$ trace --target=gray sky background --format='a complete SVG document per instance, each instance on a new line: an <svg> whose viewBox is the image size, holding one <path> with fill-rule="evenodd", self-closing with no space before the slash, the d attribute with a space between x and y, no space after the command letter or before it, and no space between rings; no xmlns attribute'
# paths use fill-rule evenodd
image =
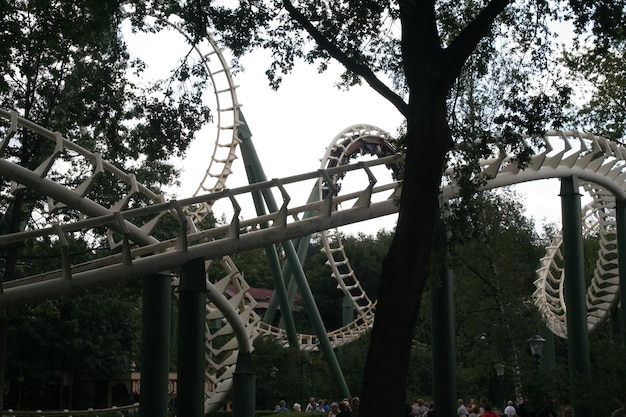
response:
<svg viewBox="0 0 626 417"><path fill-rule="evenodd" d="M315 67L302 63L297 65L293 73L285 77L280 89L276 92L269 87L265 74L269 60L266 53L259 51L244 57L241 62L245 70L235 76L238 98L253 136L253 140L267 178L279 178L316 170L320 167L320 161L326 148L337 134L352 125L364 123L373 125L394 134L403 120L399 112L387 101L367 86L358 86L346 91L340 91L334 85L341 71L339 65L331 66L330 70L319 75ZM545 222L560 222L559 180L547 180L516 186L515 190L520 193L527 208L527 214L533 217L539 230ZM173 191L179 199L192 196L202 179L213 150L215 133L208 129L199 134L181 165L183 169L181 177L182 188ZM180 56L182 38L178 35L127 35L127 41L133 54L142 58L151 66L168 67L162 63ZM345 232L374 234L381 228L392 229L395 223L395 215L347 227ZM234 172L228 179L228 187L233 188L247 184L242 160L235 161ZM303 193L308 195L309 189Z"/></svg>

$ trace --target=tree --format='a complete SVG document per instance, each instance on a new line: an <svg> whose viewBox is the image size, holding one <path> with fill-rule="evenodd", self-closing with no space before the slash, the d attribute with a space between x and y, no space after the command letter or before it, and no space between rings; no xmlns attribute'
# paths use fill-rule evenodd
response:
<svg viewBox="0 0 626 417"><path fill-rule="evenodd" d="M267 25L268 40L263 45L273 50L275 61L268 73L275 85L279 83L282 73L290 70L296 57L311 63L318 62L322 71L333 58L346 68L340 84L345 87L364 81L396 106L406 118L406 131L403 142L406 160L396 233L384 262L376 315L363 381L361 415L367 417L388 414L400 415L404 402L408 357L421 299L428 277L439 209L439 191L443 171L452 157L464 179L463 188L470 195L475 189L473 170L478 157L491 151L494 144L518 152L518 159L522 165L532 151L522 146L519 133L541 134L547 127L560 126L568 120L560 113L562 104L567 103L571 92L569 86L558 83L548 90L537 75L550 73L551 31L548 24L564 16L571 19L583 30L591 24L597 33L618 32L611 11L623 17L623 8L600 2L564 2L493 0L487 2L418 0L411 1L323 2L294 3L289 0L283 0L274 25ZM455 100L463 96L451 94L468 70L481 80L492 79L496 69L504 70L498 87L506 86L491 98L500 98L490 114L473 124L469 135L461 137L455 123ZM505 67L489 66L494 57L505 52L515 63ZM497 48L500 40L508 42L502 49ZM468 94L468 102L477 96ZM470 108L477 110L481 102Z"/></svg>
<svg viewBox="0 0 626 417"><path fill-rule="evenodd" d="M479 193L471 202L473 218L468 220L465 216L452 219L453 247L451 253L455 284L455 308L459 378L459 398L484 396L494 401L493 405L502 406L502 400L519 398L522 394L521 375L526 369L533 369L531 356L520 353L526 345L526 338L535 331L539 318L530 299L535 289L534 285L536 265L543 253L533 222L524 217L520 198L507 189L496 192ZM494 366L499 363L505 365L505 381L495 379ZM464 206L460 212L465 214L467 210Z"/></svg>
<svg viewBox="0 0 626 417"><path fill-rule="evenodd" d="M347 68L346 83L350 84L362 79L394 104L406 118L406 133L404 139L406 162L396 230L389 252L384 260L375 321L371 337L361 392L363 417L372 417L386 414L401 415L406 399L407 366L421 299L430 271L430 261L439 209L439 193L443 169L455 142L449 125L448 98L468 59L480 43L492 35L492 24L512 2L504 0L492 0L481 9L471 2L465 9L457 8L450 2L416 1L354 3L350 2L314 3L314 7L298 7L286 0L282 3L293 20L292 27L299 25L317 44L305 58L335 58ZM381 24L386 19L394 19L399 25L399 38L385 44L376 42ZM402 82L405 92L395 92L380 80L376 73L385 70L394 72ZM458 24L450 27L450 32L441 27L443 10L457 13ZM365 39L380 48L378 61L374 49L361 43ZM311 17L321 15L321 25L316 25Z"/></svg>
<svg viewBox="0 0 626 417"><path fill-rule="evenodd" d="M174 182L178 172L168 158L183 155L195 133L210 117L209 111L202 99L208 74L196 69L191 70L184 58L168 80L159 80L149 85L139 85L133 81L144 72L143 62L130 58L119 29L126 16L118 1L82 0L70 3L55 0L0 2L0 107L15 110L22 116L52 131L56 131L136 176L138 181L158 192L161 187ZM32 228L60 219L66 221L77 218L78 213L62 208L51 212L45 197L24 188L11 189L11 184L5 179L0 179L1 210L0 233L10 233ZM55 147L52 142L23 129L2 150L2 156L30 169L38 167ZM0 273L4 282L32 273L38 268L37 263L29 264L22 259L34 256L33 250L46 249L9 245L0 248ZM74 187L92 173L77 164L70 171L61 165L53 166L49 175L69 187ZM93 199L106 206L119 199L116 188L109 185L107 178L101 177L94 188ZM0 393L3 388L7 328L3 309L0 322ZM106 242L96 240L88 242L89 248L95 250ZM62 155L70 161L73 155Z"/></svg>
<svg viewBox="0 0 626 417"><path fill-rule="evenodd" d="M274 60L267 72L272 86L278 87L284 73L289 73L298 58L317 65L323 71L332 59L341 63L346 70L338 84L344 88L364 81L393 104L406 119L406 130L403 140L406 163L396 231L383 265L375 323L372 333L361 394L363 398L361 414L365 417L402 413L411 342L423 292L429 275L439 209L439 193L443 171L454 157L466 193L471 194L475 188L473 172L479 157L492 151L494 145L517 150L520 163L524 163L533 150L522 146L520 133L540 134L551 123L557 126L566 121L561 115L561 105L569 100L570 89L562 84L547 91L541 79L532 77L550 71L550 20L557 20L564 16L574 18L581 28L601 20L600 32L611 26L602 1L597 5L575 0L568 2L493 0L484 2L436 0L364 1L310 1L305 3L283 2L242 1L230 7L197 1L190 4L166 4L162 9L182 16L191 32L208 27L216 29L238 55L258 45L270 49ZM477 95L469 93L498 77L501 90L489 97L496 103L490 114L475 116L482 102L476 102ZM512 64L504 66L490 65L499 54L506 54ZM458 100L474 101L474 106L456 107ZM472 122L466 130L463 122L455 123L459 115ZM452 95L462 81L468 81ZM455 110L473 110L463 114Z"/></svg>

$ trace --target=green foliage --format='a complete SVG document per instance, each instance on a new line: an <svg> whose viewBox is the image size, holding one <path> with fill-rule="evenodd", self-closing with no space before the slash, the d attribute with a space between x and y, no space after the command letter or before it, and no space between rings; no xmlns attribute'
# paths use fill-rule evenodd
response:
<svg viewBox="0 0 626 417"><path fill-rule="evenodd" d="M578 114L578 120L583 129L615 140L623 138L626 134L624 100L626 67L624 57L624 47L626 40L626 33L621 22L625 19L624 1L587 2L578 0L569 0L574 16L572 17L574 29L580 38L568 49L563 51L563 62L570 71L568 81L578 90L578 98L583 104Z"/></svg>
<svg viewBox="0 0 626 417"><path fill-rule="evenodd" d="M141 301L140 290L136 283L126 286L118 286L93 290L62 300L49 300L35 304L29 304L9 310L8 343L6 376L13 382L18 374L24 375L22 406L26 409L48 408L49 396L58 397L56 390L67 371L75 375L106 375L129 372L130 361L139 359L139 343L141 331ZM12 384L11 397L15 402L18 388ZM14 408L16 404L8 404Z"/></svg>
<svg viewBox="0 0 626 417"><path fill-rule="evenodd" d="M625 34L622 23L624 20L626 11L624 0L590 2L582 0L569 0L569 4L572 12L568 17L574 21L575 26L577 33L584 35L592 35L597 41L600 48L604 47L616 40L624 40Z"/></svg>
<svg viewBox="0 0 626 417"><path fill-rule="evenodd" d="M210 119L210 112L204 101L208 74L191 67L184 56L170 78L149 83L136 81L145 76L145 63L130 57L120 28L126 19L118 1L83 0L72 2L37 0L0 2L0 107L15 110L22 116L71 140L90 151L100 153L104 159L135 175L138 181L158 192L161 187L175 182L178 172L170 158L183 156L196 131ZM49 408L48 404L57 404L59 383L65 372L100 374L128 372L130 359L139 360L140 291L136 284L130 286L94 290L62 300L50 300L17 308L8 313L7 326L0 331L8 335L6 381L13 381L20 371L25 376L23 405L35 408ZM78 215L75 210L65 209L49 212L45 196L23 189L11 193L7 180L0 181L1 209L0 231L4 234L41 226L54 221L72 222ZM0 249L0 271L4 282L61 267L61 249L58 241L43 240L24 244L3 245ZM4 151L3 157L28 168L34 169L51 153L54 143L21 129ZM62 155L50 172L49 178L72 189L93 173L67 153ZM77 234L68 237L70 257L75 261L89 261L106 242ZM102 175L96 181L90 198L108 208L125 191L113 185L111 176ZM163 230L176 230L177 225L165 225ZM14 400L16 384L8 388ZM138 199L134 204L145 204Z"/></svg>
<svg viewBox="0 0 626 417"><path fill-rule="evenodd" d="M624 39L617 44L604 50L598 51L585 44L564 53L563 61L571 70L570 82L580 86L580 98L586 101L578 113L578 120L582 127L586 130L611 139L619 140L626 135L624 96L626 91L626 69L624 57Z"/></svg>
<svg viewBox="0 0 626 417"><path fill-rule="evenodd" d="M544 249L537 246L538 238L534 230L534 224L523 216L523 208L514 193L506 191L480 194L470 201L455 207L447 223L451 232L450 265L454 271L456 346L457 356L459 397L464 398L488 397L497 405L505 398L514 399L512 369L520 366L522 371L531 367L531 357L525 354L526 340L532 334L539 320L529 298L534 291L535 270ZM503 363L508 370L505 374L506 382L497 379L494 368L497 363ZM508 388L505 393L500 386L505 384ZM428 314L424 313L424 319L428 319Z"/></svg>
<svg viewBox="0 0 626 417"><path fill-rule="evenodd" d="M318 352L303 352L288 348L280 348L273 339L263 338L255 342L255 349L253 353L253 362L255 366L257 409L266 409L273 410L275 405L281 400L285 400L289 409L296 402L301 403L303 411L311 395L317 399L326 399L330 402L341 400L342 396L331 376L322 353ZM369 337L365 337L355 342L337 349L336 354L346 381L351 392L355 393L359 392ZM273 374L271 368L276 368Z"/></svg>

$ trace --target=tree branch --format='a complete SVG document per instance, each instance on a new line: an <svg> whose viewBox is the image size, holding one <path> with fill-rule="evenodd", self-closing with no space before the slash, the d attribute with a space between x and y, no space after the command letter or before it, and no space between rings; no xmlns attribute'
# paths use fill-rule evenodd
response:
<svg viewBox="0 0 626 417"><path fill-rule="evenodd" d="M406 118L408 115L408 105L401 97L386 86L374 73L367 65L360 64L348 56L333 43L326 38L303 14L296 9L290 0L283 0L283 5L293 19L302 26L321 48L330 54L330 56L338 61L348 70L360 76L377 92L392 103Z"/></svg>
<svg viewBox="0 0 626 417"><path fill-rule="evenodd" d="M459 75L465 63L469 57L474 51L481 40L488 35L492 24L496 18L511 2L511 0L491 0L488 5L484 7L476 17L467 25L444 51L448 68L447 76L448 82L453 82Z"/></svg>

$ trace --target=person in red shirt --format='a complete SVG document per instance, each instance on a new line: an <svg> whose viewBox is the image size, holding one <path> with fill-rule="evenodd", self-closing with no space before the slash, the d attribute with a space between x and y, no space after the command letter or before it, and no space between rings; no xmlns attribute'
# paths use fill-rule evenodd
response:
<svg viewBox="0 0 626 417"><path fill-rule="evenodd" d="M491 405L489 402L485 402L483 406L484 407L484 411L482 415L482 417L500 417L498 414L494 413Z"/></svg>

